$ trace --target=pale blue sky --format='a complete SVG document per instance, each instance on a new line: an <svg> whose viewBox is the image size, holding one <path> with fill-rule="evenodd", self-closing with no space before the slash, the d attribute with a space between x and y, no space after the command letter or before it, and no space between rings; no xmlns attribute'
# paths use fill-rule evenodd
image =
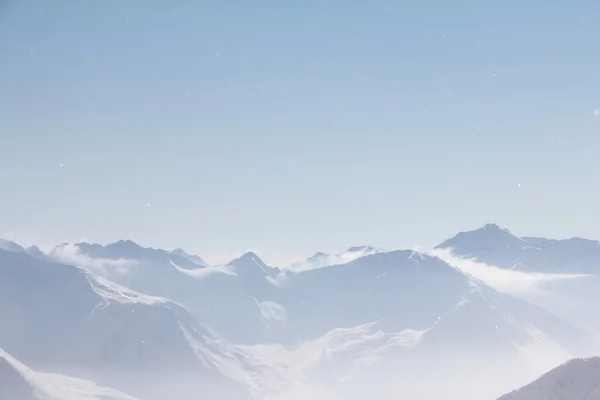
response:
<svg viewBox="0 0 600 400"><path fill-rule="evenodd" d="M320 250L336 252L352 245L368 244L390 248L434 245L456 232L494 221L524 235L600 237L600 117L593 115L600 105L600 2L444 1L402 2L384 1L125 1L7 0L0 9L0 236L44 245L84 239L103 243L126 237L152 247L183 247L215 261L250 248L276 263Z"/></svg>

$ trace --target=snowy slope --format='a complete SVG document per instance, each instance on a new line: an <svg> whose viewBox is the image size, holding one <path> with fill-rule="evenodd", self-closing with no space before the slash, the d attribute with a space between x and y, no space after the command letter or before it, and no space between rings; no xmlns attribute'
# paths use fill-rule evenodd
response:
<svg viewBox="0 0 600 400"><path fill-rule="evenodd" d="M335 389L346 399L358 399L370 396L385 398L391 393L402 397L415 398L476 399L497 397L508 389L525 383L550 368L570 358L571 352L564 347L573 348L573 339L582 336L572 328L550 316L540 319L536 309L523 310L520 302L500 302L480 288L475 287L464 299L430 326L421 330L407 328L396 332L384 331L378 323L365 324L347 328L333 329L317 339L290 346L274 345L253 346L248 349L260 356L277 362L284 368L296 371ZM546 334L543 330L552 332L555 337Z"/></svg>
<svg viewBox="0 0 600 400"><path fill-rule="evenodd" d="M499 400L596 400L600 399L600 357L580 359L572 360L560 366L545 374L535 381L527 385L520 389L501 397Z"/></svg>
<svg viewBox="0 0 600 400"><path fill-rule="evenodd" d="M284 389L285 380L266 364L253 359L245 352L223 340L214 332L192 316L181 306L165 299L143 295L116 285L83 269L65 265L45 263L25 254L0 251L0 314L4 320L0 327L0 345L18 359L36 368L94 380L146 399L175 398L193 398L189 394L196 390L229 399L247 399L249 393L258 396ZM181 392L180 397L173 396L173 387Z"/></svg>
<svg viewBox="0 0 600 400"><path fill-rule="evenodd" d="M279 344L254 346L249 348L263 357L278 360L285 368L298 369L303 373L328 385L338 385L347 399L354 392L367 396L372 387L382 387L393 382L407 383L401 376L410 377L411 385L427 376L448 377L444 391L462 398L469 393L496 397L510 388L524 383L550 368L586 350L589 338L579 330L539 308L508 295L500 293L471 278L439 259L412 251L397 251L364 257L347 264L292 274L280 288L274 301L285 309L287 322L281 327ZM477 391L464 382L464 377L477 375L480 383ZM427 395L413 387L411 391L393 390L406 395ZM421 386L427 387L427 382L421 381ZM366 393L359 390L365 384ZM503 376L501 380L490 378Z"/></svg>
<svg viewBox="0 0 600 400"><path fill-rule="evenodd" d="M479 229L459 233L436 247L436 249L450 249L457 256L472 258L487 264L503 268L549 273L590 274L600 274L600 242L593 240L578 238L559 240L539 238L519 238L506 229L502 228L495 224L488 224Z"/></svg>
<svg viewBox="0 0 600 400"><path fill-rule="evenodd" d="M135 400L134 398L111 389L98 386L92 382L68 377L61 375L35 372L18 361L0 349L0 399L5 400Z"/></svg>
<svg viewBox="0 0 600 400"><path fill-rule="evenodd" d="M297 274L292 274L281 287L273 301L285 307L289 322L286 326L287 331L281 332L282 340L289 344L299 340L310 340L315 339L336 328L346 328L380 320L380 327L386 332L395 332L407 328L419 330L427 328L450 307L459 301L468 288L466 278L442 261L411 251L395 251L363 257L349 263L310 270Z"/></svg>
<svg viewBox="0 0 600 400"><path fill-rule="evenodd" d="M216 273L196 278L187 284L190 289L185 298L179 294L175 298L187 305L199 315L218 332L232 342L242 344L255 343L276 340L271 329L274 322L278 317L277 305L267 301L273 297L273 292L277 290L279 279L285 279L285 275L278 269L266 265L255 253L249 252L231 261L225 265L215 267L227 273Z"/></svg>
<svg viewBox="0 0 600 400"><path fill-rule="evenodd" d="M347 328L378 321L378 327L386 333L399 332L405 329L420 330L428 329L442 317L469 299L468 309L487 307L485 312L467 314L465 318L472 318L456 324L459 328L466 323L476 325L495 318L500 326L509 323L504 320L504 314L510 314L522 324L532 323L551 336L565 340L563 345L568 346L568 337L576 332L568 324L525 302L495 291L481 283L475 284L472 279L440 259L409 250L370 255L346 264L308 271L290 276L277 292L272 301L285 307L288 322L281 334L284 343L291 344L296 341L313 340L336 328ZM487 338L490 332L473 330L471 338L464 343L471 342L479 336ZM520 342L517 337L500 337L504 340Z"/></svg>

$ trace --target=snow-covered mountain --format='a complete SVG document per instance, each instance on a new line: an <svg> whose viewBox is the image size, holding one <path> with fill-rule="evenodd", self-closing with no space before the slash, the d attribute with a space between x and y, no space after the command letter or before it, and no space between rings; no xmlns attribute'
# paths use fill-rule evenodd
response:
<svg viewBox="0 0 600 400"><path fill-rule="evenodd" d="M182 251L169 252L140 246L131 241L120 241L106 246L83 243L73 245L64 244L54 249L49 255L56 260L84 267L105 278L136 291L154 296L168 298L183 304L226 339L239 343L255 343L273 339L270 327L272 323L264 315L269 308L268 303L263 304L264 300L277 285L278 279L285 279L285 275L278 269L267 266L256 254L250 252L224 265L211 267L199 265L192 261L194 257ZM239 329L240 325L245 326L244 330Z"/></svg>
<svg viewBox="0 0 600 400"><path fill-rule="evenodd" d="M345 398L357 393L364 382L369 382L368 387L385 387L382 376L390 381L415 382L417 377L406 380L392 376L412 376L411 371L435 371L437 376L455 376L447 382L447 390L460 391L460 378L486 371L489 376L503 376L503 380L490 382L477 393L498 396L506 390L506 383L521 384L576 354L584 354L588 339L585 334L549 313L524 301L496 291L479 282L474 281L440 259L412 251L397 251L366 256L347 264L292 274L281 287L273 301L284 309L287 320L281 327L280 344L254 346L250 349L265 357L275 357L288 369L300 368L304 373L329 385L339 384ZM418 392L396 389L395 393L414 394ZM462 393L458 398L474 398Z"/></svg>
<svg viewBox="0 0 600 400"><path fill-rule="evenodd" d="M533 382L509 394L503 396L498 400L596 400L600 399L600 358L597 357L582 359L574 359L552 370Z"/></svg>
<svg viewBox="0 0 600 400"><path fill-rule="evenodd" d="M554 313L574 324L600 332L600 293L600 242L577 238L558 240L528 237L518 238L509 231L494 224L488 224L474 231L462 232L440 245L435 249L453 253L452 258L459 257L476 260L493 268L498 268L525 273L540 280L537 291L518 293L521 297ZM482 268L488 269L485 265L470 271L476 273ZM459 260L447 260L454 263ZM489 275L484 273L482 277Z"/></svg>
<svg viewBox="0 0 600 400"><path fill-rule="evenodd" d="M152 267L157 268L163 266L168 266L171 262L175 262L179 267L192 270L206 266L203 260L197 256L191 255L180 249L171 252L166 250L143 247L130 240L122 240L106 245L85 243L69 244L66 243L58 246L51 251L50 256L63 261L79 261L78 258L86 257L95 260L105 260L107 265L111 265L110 260L116 265L115 261L132 261L132 264L146 268Z"/></svg>
<svg viewBox="0 0 600 400"><path fill-rule="evenodd" d="M182 279L177 293L173 293L167 296L185 304L225 338L235 343L246 344L276 340L272 333L273 316L277 312L267 301L273 297L273 292L277 290L281 280L285 280L285 274L278 269L268 266L254 252L249 252L223 265L209 268L194 274L186 274L184 283ZM216 272L206 274L212 270Z"/></svg>
<svg viewBox="0 0 600 400"><path fill-rule="evenodd" d="M5 400L137 400L132 397L108 388L99 386L90 381L72 378L57 374L41 373L32 370L0 349L0 399Z"/></svg>
<svg viewBox="0 0 600 400"><path fill-rule="evenodd" d="M497 292L481 283L476 283L462 272L437 258L409 250L403 250L366 256L346 264L308 271L290 276L271 300L285 307L288 319L287 337L295 336L301 340L316 339L332 329L347 328L379 320L378 327L385 332L398 332L405 329L422 330L427 329L467 298L473 298L468 307L484 302L495 305L488 312L480 314L490 318L494 315L502 316L501 310L508 307L516 319L521 318L539 323L551 317L544 311L527 303ZM559 324L556 317L546 324L548 329L558 326L566 327L565 323ZM472 331L474 337L480 332ZM479 292L485 296L475 296Z"/></svg>
<svg viewBox="0 0 600 400"><path fill-rule="evenodd" d="M262 283L270 281L270 279L275 279L281 271L277 268L272 267L267 265L258 255L253 252L248 252L240 257L233 260L226 264L237 276L250 279L256 280Z"/></svg>
<svg viewBox="0 0 600 400"><path fill-rule="evenodd" d="M439 258L410 250L385 252L371 247L356 247L336 256L318 254L310 258L311 266L289 270L270 267L252 251L221 266L207 266L183 250L169 251L145 248L130 241L121 241L105 246L84 243L58 246L47 256L82 268L50 263L34 251L0 252L0 313L15 323L0 326L0 346L32 368L88 379L147 400L171 395L175 387L182 393L213 387L226 388L236 396L286 394L300 383L311 388L327 386L345 399L365 397L373 387L381 388L380 397L392 391L411 397L437 395L429 389L443 392L447 398L494 398L568 359L587 355L590 341L584 332L541 308L495 290ZM530 242L492 224L480 235L459 235L462 253L501 254L508 269L514 254L525 251ZM439 377L435 388L422 380L429 371ZM140 392L141 381L161 382L159 387ZM480 387L471 389L465 377L476 377Z"/></svg>
<svg viewBox="0 0 600 400"><path fill-rule="evenodd" d="M495 224L488 224L483 227L475 230L462 232L438 245L435 249L449 249L457 256L476 259L481 262L498 267L533 272L580 274L600 274L600 241L577 238L561 240L528 237L524 238L517 237L508 230Z"/></svg>
<svg viewBox="0 0 600 400"><path fill-rule="evenodd" d="M37 260L24 253L0 251L0 312L3 322L0 326L0 346L12 355L33 368L89 379L147 399L196 399L196 390L202 390L209 398L248 399L250 395L263 396L285 384L285 380L265 364L254 359L247 353L223 340L213 331L189 314L185 308L169 300L140 294L116 285L83 269L60 264L51 264Z"/></svg>
<svg viewBox="0 0 600 400"><path fill-rule="evenodd" d="M379 321L379 329L391 333L406 329L423 330L431 326L436 320L462 301L472 289L472 280L442 260L412 251L383 252L372 247L350 248L347 253L353 254L350 262L292 273L268 266L254 253L247 253L223 266L199 268L192 270L180 266L164 252L142 248L130 241L122 241L113 246L107 246L112 251L108 254L103 246L87 245L79 254L85 254L94 263L109 259L116 262L131 263L132 267L121 273L94 267L93 270L118 283L143 293L172 299L185 305L226 338L240 344L253 344L275 342L290 344L315 339L334 329L343 328ZM513 300L495 292L492 297L502 297L503 303ZM354 259L355 255L364 253L369 255ZM238 328L241 323L246 328L242 331Z"/></svg>

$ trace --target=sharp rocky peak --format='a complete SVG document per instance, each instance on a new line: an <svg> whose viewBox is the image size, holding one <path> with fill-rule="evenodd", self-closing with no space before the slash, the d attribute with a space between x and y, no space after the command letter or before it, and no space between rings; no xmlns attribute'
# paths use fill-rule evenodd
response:
<svg viewBox="0 0 600 400"><path fill-rule="evenodd" d="M228 264L233 265L244 265L250 263L257 264L261 266L266 266L266 265L260 258L257 254L251 251L249 251L244 254L238 258L233 260Z"/></svg>

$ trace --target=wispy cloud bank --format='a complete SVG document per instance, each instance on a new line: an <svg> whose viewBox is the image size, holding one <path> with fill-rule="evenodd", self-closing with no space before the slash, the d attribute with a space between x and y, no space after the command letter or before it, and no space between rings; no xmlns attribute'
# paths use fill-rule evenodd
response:
<svg viewBox="0 0 600 400"><path fill-rule="evenodd" d="M89 269L104 276L115 274L123 275L128 273L132 267L139 265L137 260L121 258L117 259L98 258L94 258L82 253L78 246L73 244L66 244L55 248L50 254L50 257L60 262Z"/></svg>
<svg viewBox="0 0 600 400"><path fill-rule="evenodd" d="M223 265L211 267L198 268L193 270L182 268L175 263L169 259L170 264L181 273L200 280L212 275L218 273L235 276L236 274L231 267L227 265Z"/></svg>
<svg viewBox="0 0 600 400"><path fill-rule="evenodd" d="M545 289L544 284L561 280L578 279L587 277L587 275L575 274L557 274L531 273L505 269L479 262L473 259L467 259L454 255L450 249L436 249L429 252L430 255L435 256L454 266L470 276L481 281L499 291L516 295L525 294L530 294L543 295L548 293Z"/></svg>
<svg viewBox="0 0 600 400"><path fill-rule="evenodd" d="M345 252L337 254L327 254L319 253L311 257L311 258L290 264L286 269L290 270L294 272L298 272L321 268L334 265L340 265L348 263L365 256L383 252L383 250L371 247L362 247L360 248L355 248Z"/></svg>

